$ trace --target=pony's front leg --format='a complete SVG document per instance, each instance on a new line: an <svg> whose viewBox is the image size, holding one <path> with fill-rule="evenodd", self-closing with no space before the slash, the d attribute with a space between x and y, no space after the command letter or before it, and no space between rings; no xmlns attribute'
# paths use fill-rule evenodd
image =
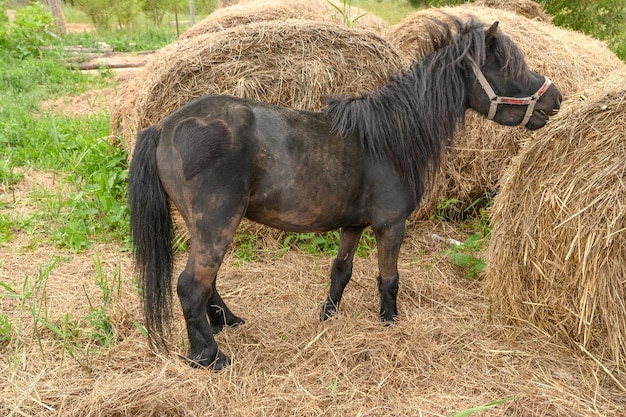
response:
<svg viewBox="0 0 626 417"><path fill-rule="evenodd" d="M386 228L374 228L378 248L378 261L379 267L378 286L380 297L380 317L383 322L388 323L394 323L397 319L397 297L399 285L399 276L397 268L397 263L400 249L404 235L405 228L404 221Z"/></svg>
<svg viewBox="0 0 626 417"><path fill-rule="evenodd" d="M214 288L207 275L194 275L193 269L188 267L181 274L178 280L177 290L186 324L190 347L188 357L193 367L211 367L217 371L231 364L229 358L220 352L213 336L213 331L207 319L207 302L212 296Z"/></svg>
<svg viewBox="0 0 626 417"><path fill-rule="evenodd" d="M352 272L353 258L361 235L364 227L346 227L341 229L340 234L340 243L337 257L334 261L331 271L331 283L329 292L325 303L322 310L321 320L326 320L332 316L336 311L339 305L344 290L351 278Z"/></svg>

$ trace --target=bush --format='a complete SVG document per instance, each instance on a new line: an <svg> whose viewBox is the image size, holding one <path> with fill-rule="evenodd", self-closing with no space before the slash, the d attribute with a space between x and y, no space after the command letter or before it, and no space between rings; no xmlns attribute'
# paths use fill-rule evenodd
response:
<svg viewBox="0 0 626 417"><path fill-rule="evenodd" d="M114 10L116 17L119 28L130 26L139 14L141 10L141 0L117 0L117 6Z"/></svg>
<svg viewBox="0 0 626 417"><path fill-rule="evenodd" d="M9 22L5 12L6 8L6 2L2 1L2 17L0 17L0 47L8 50L13 54L20 58L40 55L42 46L51 41L55 36L51 30L51 26L54 21L53 16L40 3L33 3L26 7L16 10L15 22Z"/></svg>
<svg viewBox="0 0 626 417"><path fill-rule="evenodd" d="M581 32L607 42L611 48L622 60L626 60L626 3L622 0L598 0L591 2L587 0L536 0L543 5L547 13L554 16L553 24Z"/></svg>
<svg viewBox="0 0 626 417"><path fill-rule="evenodd" d="M110 29L113 18L115 14L115 9L117 6L117 0L73 0L76 7L88 16L94 25L97 31L105 31Z"/></svg>
<svg viewBox="0 0 626 417"><path fill-rule="evenodd" d="M95 27L98 32L109 31L115 22L119 28L130 26L139 14L142 7L142 0L74 0L75 6L87 15Z"/></svg>
<svg viewBox="0 0 626 417"><path fill-rule="evenodd" d="M183 3L182 1L172 0L144 0L144 5L143 9L148 15L152 21L156 24L161 24L164 16L166 12L173 12L175 3L179 10L187 3Z"/></svg>

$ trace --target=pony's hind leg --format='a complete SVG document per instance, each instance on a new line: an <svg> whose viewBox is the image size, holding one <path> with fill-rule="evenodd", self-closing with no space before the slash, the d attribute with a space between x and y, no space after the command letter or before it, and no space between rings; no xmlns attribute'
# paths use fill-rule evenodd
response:
<svg viewBox="0 0 626 417"><path fill-rule="evenodd" d="M218 333L223 330L225 326L234 327L244 324L244 320L234 315L222 299L217 290L215 281L214 280L212 293L207 303L207 312L212 330L214 334Z"/></svg>
<svg viewBox="0 0 626 417"><path fill-rule="evenodd" d="M178 278L177 290L186 324L190 347L188 354L192 367L212 367L217 371L229 365L230 361L224 354L220 352L213 336L213 332L207 320L206 311L206 303L213 291L211 283L207 284L206 274L200 274L188 265Z"/></svg>
<svg viewBox="0 0 626 417"><path fill-rule="evenodd" d="M326 320L331 317L337 310L345 288L351 278L352 273L353 259L358 243L364 227L343 227L340 232L340 243L337 257L334 261L331 271L331 283L329 292L325 303L322 310L321 319Z"/></svg>
<svg viewBox="0 0 626 417"><path fill-rule="evenodd" d="M189 356L192 366L210 367L217 370L229 365L230 361L218 348L213 335L215 331L222 328L224 324L233 325L244 322L232 314L217 292L215 282L216 276L235 231L243 215L245 203L232 201L217 207L205 204L196 205L196 207L211 207L195 218L202 219L191 226L191 250L187 265L179 279L177 289L186 323L189 342ZM215 322L210 323L208 317Z"/></svg>

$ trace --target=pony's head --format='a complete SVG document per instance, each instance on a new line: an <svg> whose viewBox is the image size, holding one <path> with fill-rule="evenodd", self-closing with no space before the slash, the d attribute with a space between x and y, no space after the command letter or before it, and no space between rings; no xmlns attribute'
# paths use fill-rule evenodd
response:
<svg viewBox="0 0 626 417"><path fill-rule="evenodd" d="M510 126L523 125L531 131L543 127L546 123L549 117L557 113L560 108L562 97L556 86L546 77L528 69L522 54L515 44L504 34L500 30L497 21L485 30L484 55L471 57L469 53L467 59L472 71L468 71L470 79L467 95L469 107L500 124Z"/></svg>

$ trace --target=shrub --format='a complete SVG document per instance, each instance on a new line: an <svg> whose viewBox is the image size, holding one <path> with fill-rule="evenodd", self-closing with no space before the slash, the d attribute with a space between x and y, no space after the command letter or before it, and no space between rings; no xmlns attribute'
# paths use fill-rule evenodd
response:
<svg viewBox="0 0 626 417"><path fill-rule="evenodd" d="M591 2L587 0L536 0L543 5L547 13L554 16L554 24L584 33L607 42L611 48L622 60L626 60L626 3L622 0L599 0Z"/></svg>
<svg viewBox="0 0 626 417"><path fill-rule="evenodd" d="M29 56L39 55L43 46L55 37L50 29L54 21L53 16L40 3L33 3L26 7L17 10L14 22L9 22L5 12L6 8L6 2L2 2L2 11L0 19L0 47L7 49L19 57L22 58Z"/></svg>
<svg viewBox="0 0 626 417"><path fill-rule="evenodd" d="M115 10L117 6L117 0L75 0L74 2L76 7L87 15L94 25L97 31L105 31L110 29L111 23L115 14Z"/></svg>

